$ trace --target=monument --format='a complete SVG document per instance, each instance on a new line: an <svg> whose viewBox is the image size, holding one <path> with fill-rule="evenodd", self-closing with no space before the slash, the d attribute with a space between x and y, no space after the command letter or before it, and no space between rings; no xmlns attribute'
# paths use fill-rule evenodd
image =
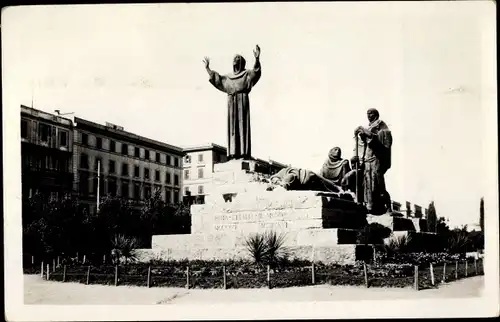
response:
<svg viewBox="0 0 500 322"><path fill-rule="evenodd" d="M250 235L272 231L284 235L285 244L292 258L320 261L325 263L352 264L366 253L366 245L358 244L359 233L366 227L368 209L358 201L355 192L342 189L341 181L350 171L349 161L341 159L341 152L339 148L332 149L319 174L306 169L290 167L283 169L273 176L265 173L251 155L249 93L261 77L260 48L256 45L254 69L246 71L244 58L238 55L233 60L233 74L223 76L210 69L208 57L204 61L211 85L228 94L228 162L214 165L211 194L206 196L204 204L191 205L191 234L181 235L156 235L152 237L152 249L140 250L138 257L144 261L151 259L215 259L219 260L249 258L250 254L245 247L245 241ZM380 206L382 197L374 195L386 191L382 176L390 166L390 147L392 138L385 123L378 120L378 112L371 110L367 113L371 125L366 129L358 126L355 133L361 139L362 157L364 172L356 172L356 176L363 174L363 185L367 185L364 195L370 210Z"/></svg>

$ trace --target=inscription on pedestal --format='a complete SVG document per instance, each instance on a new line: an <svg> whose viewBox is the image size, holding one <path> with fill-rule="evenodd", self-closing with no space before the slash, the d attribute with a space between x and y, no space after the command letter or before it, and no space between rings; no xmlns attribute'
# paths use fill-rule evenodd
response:
<svg viewBox="0 0 500 322"><path fill-rule="evenodd" d="M236 213L232 214L216 215L214 219L217 222L252 222L264 220L270 220L283 218L292 214L288 211L265 211L263 212L244 212Z"/></svg>

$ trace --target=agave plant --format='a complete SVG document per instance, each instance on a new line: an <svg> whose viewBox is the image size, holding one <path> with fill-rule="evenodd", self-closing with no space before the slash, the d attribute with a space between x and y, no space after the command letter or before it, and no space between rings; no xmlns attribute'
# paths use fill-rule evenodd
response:
<svg viewBox="0 0 500 322"><path fill-rule="evenodd" d="M248 237L245 241L245 245L247 250L250 254L255 263L259 264L263 264L265 262L267 251L267 247L266 243L265 236L258 234L253 234Z"/></svg>
<svg viewBox="0 0 500 322"><path fill-rule="evenodd" d="M389 239L389 241L384 245L384 249L387 254L389 257L392 255L404 253L408 252L411 241L411 237L408 235L402 235L394 238Z"/></svg>
<svg viewBox="0 0 500 322"><path fill-rule="evenodd" d="M287 250L284 246L285 238L285 234L279 234L279 236L276 232L270 231L265 236L267 251L266 257L268 264L274 266L278 263L284 261L288 256Z"/></svg>
<svg viewBox="0 0 500 322"><path fill-rule="evenodd" d="M254 234L249 236L245 241L246 248L255 263L260 265L267 264L274 266L282 261L286 260L288 254L287 250L284 246L285 239L285 235L281 234L279 235L275 232L272 231L264 234Z"/></svg>
<svg viewBox="0 0 500 322"><path fill-rule="evenodd" d="M112 256L115 262L119 263L121 258L125 258L125 263L132 262L137 260L136 249L141 247L141 244L138 239L119 234L114 237L111 242L112 246Z"/></svg>

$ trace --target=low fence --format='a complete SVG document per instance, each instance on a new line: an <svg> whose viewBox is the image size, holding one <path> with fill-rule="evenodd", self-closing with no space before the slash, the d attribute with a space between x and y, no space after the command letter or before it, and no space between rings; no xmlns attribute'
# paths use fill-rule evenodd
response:
<svg viewBox="0 0 500 322"><path fill-rule="evenodd" d="M269 266L265 267L253 265L240 266L234 265L209 267L201 265L189 264L185 266L168 264L160 265L137 264L119 265L68 263L63 263L59 260L54 260L50 263L41 262L24 268L25 273L39 274L46 280L65 282L78 282L88 284L121 285L130 285L150 287L223 288L257 288L261 287L276 288L321 284L340 285L363 285L367 287L412 287L416 290L426 289L436 287L441 283L484 274L483 260L474 258L452 262L433 263L428 265L394 265L389 264L378 266L363 264L355 266L339 266L318 264L273 269Z"/></svg>

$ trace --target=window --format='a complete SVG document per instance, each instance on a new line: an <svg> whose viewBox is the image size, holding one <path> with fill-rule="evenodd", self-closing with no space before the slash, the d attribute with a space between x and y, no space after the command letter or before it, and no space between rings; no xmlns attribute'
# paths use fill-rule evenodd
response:
<svg viewBox="0 0 500 322"><path fill-rule="evenodd" d="M191 156L190 155L186 155L185 158L185 163L190 163L191 161Z"/></svg>
<svg viewBox="0 0 500 322"><path fill-rule="evenodd" d="M111 173L115 173L115 161L113 160L109 160L109 168L108 172Z"/></svg>
<svg viewBox="0 0 500 322"><path fill-rule="evenodd" d="M166 189L165 192L165 202L168 204L172 203L171 202L171 191L170 189Z"/></svg>
<svg viewBox="0 0 500 322"><path fill-rule="evenodd" d="M121 196L126 199L130 198L129 197L129 182L127 181L122 181L121 186Z"/></svg>
<svg viewBox="0 0 500 322"><path fill-rule="evenodd" d="M150 159L150 151L149 150L145 150L145 159L148 160Z"/></svg>
<svg viewBox="0 0 500 322"><path fill-rule="evenodd" d="M88 173L80 171L78 186L79 190L79 194L81 194L85 196L87 196L89 192L89 177Z"/></svg>
<svg viewBox="0 0 500 322"><path fill-rule="evenodd" d="M80 156L80 168L88 169L88 156L86 154L82 153Z"/></svg>
<svg viewBox="0 0 500 322"><path fill-rule="evenodd" d="M27 137L28 139L28 122L25 120L21 120L21 137L26 139Z"/></svg>
<svg viewBox="0 0 500 322"><path fill-rule="evenodd" d="M124 155L128 155L128 145L124 143L122 143L121 148L121 153Z"/></svg>
<svg viewBox="0 0 500 322"><path fill-rule="evenodd" d="M102 149L102 138L100 137L96 137L96 148L98 149Z"/></svg>
<svg viewBox="0 0 500 322"><path fill-rule="evenodd" d="M179 184L179 177L176 173L176 175L174 175L174 185L178 186Z"/></svg>
<svg viewBox="0 0 500 322"><path fill-rule="evenodd" d="M115 152L116 150L116 146L115 141L111 140L110 141L110 146L109 150L112 152Z"/></svg>
<svg viewBox="0 0 500 322"><path fill-rule="evenodd" d="M185 170L184 180L185 178L185 180L189 180L189 170Z"/></svg>
<svg viewBox="0 0 500 322"><path fill-rule="evenodd" d="M160 172L159 170L155 170L155 179L156 181L160 181Z"/></svg>
<svg viewBox="0 0 500 322"><path fill-rule="evenodd" d="M155 153L155 159L157 163L160 163L160 153L156 152Z"/></svg>
<svg viewBox="0 0 500 322"><path fill-rule="evenodd" d="M129 174L129 165L125 163L123 163L122 166L122 176L128 176Z"/></svg>
<svg viewBox="0 0 500 322"><path fill-rule="evenodd" d="M135 166L134 169L134 177L139 177L140 175L140 171L139 166Z"/></svg>
<svg viewBox="0 0 500 322"><path fill-rule="evenodd" d="M60 131L59 134L59 142L60 146L65 147L68 145L67 139L68 135L68 132L64 131Z"/></svg>
<svg viewBox="0 0 500 322"><path fill-rule="evenodd" d="M198 162L203 162L203 154L199 153L201 154L198 154Z"/></svg>
<svg viewBox="0 0 500 322"><path fill-rule="evenodd" d="M88 145L88 135L86 133L82 133L81 136L81 143L84 145Z"/></svg>
<svg viewBox="0 0 500 322"><path fill-rule="evenodd" d="M133 194L134 199L139 200L140 200L141 195L140 197L141 192L140 185L139 183L134 183L134 196Z"/></svg>
<svg viewBox="0 0 500 322"><path fill-rule="evenodd" d="M109 178L108 181L108 193L112 196L116 196L117 190L117 183L115 178Z"/></svg>
<svg viewBox="0 0 500 322"><path fill-rule="evenodd" d="M134 156L138 158L140 157L140 148L136 147L134 149Z"/></svg>
<svg viewBox="0 0 500 322"><path fill-rule="evenodd" d="M46 142L48 141L48 138L50 134L50 126L46 125L47 124L40 123L39 126L39 133L41 141Z"/></svg>
<svg viewBox="0 0 500 322"><path fill-rule="evenodd" d="M174 203L178 203L180 198L178 197L180 197L179 194L179 190L175 190L174 193Z"/></svg>
<svg viewBox="0 0 500 322"><path fill-rule="evenodd" d="M144 195L145 199L147 199L151 198L151 187L149 186L145 186L144 189Z"/></svg>
<svg viewBox="0 0 500 322"><path fill-rule="evenodd" d="M176 156L174 159L174 165L175 167L179 167L179 160Z"/></svg>
<svg viewBox="0 0 500 322"><path fill-rule="evenodd" d="M204 188L201 184L199 187L198 185L198 193L199 195L203 195L204 193Z"/></svg>
<svg viewBox="0 0 500 322"><path fill-rule="evenodd" d="M171 163L171 156L169 155L166 156L166 161L167 165L169 165L170 167Z"/></svg>
<svg viewBox="0 0 500 322"><path fill-rule="evenodd" d="M184 195L186 196L190 196L191 195L189 187L185 187Z"/></svg>
<svg viewBox="0 0 500 322"><path fill-rule="evenodd" d="M198 171L198 178L201 178L199 179L203 178L204 172L203 173L203 168L199 168Z"/></svg>
<svg viewBox="0 0 500 322"><path fill-rule="evenodd" d="M166 172L166 182L167 184L171 184L171 174L168 172Z"/></svg>
<svg viewBox="0 0 500 322"><path fill-rule="evenodd" d="M98 157L96 157L95 160L94 167L94 171L101 171L102 173L102 159ZM100 169L98 169L99 167L100 165Z"/></svg>
<svg viewBox="0 0 500 322"><path fill-rule="evenodd" d="M144 177L145 179L149 179L150 177L150 172L148 168L144 168Z"/></svg>

